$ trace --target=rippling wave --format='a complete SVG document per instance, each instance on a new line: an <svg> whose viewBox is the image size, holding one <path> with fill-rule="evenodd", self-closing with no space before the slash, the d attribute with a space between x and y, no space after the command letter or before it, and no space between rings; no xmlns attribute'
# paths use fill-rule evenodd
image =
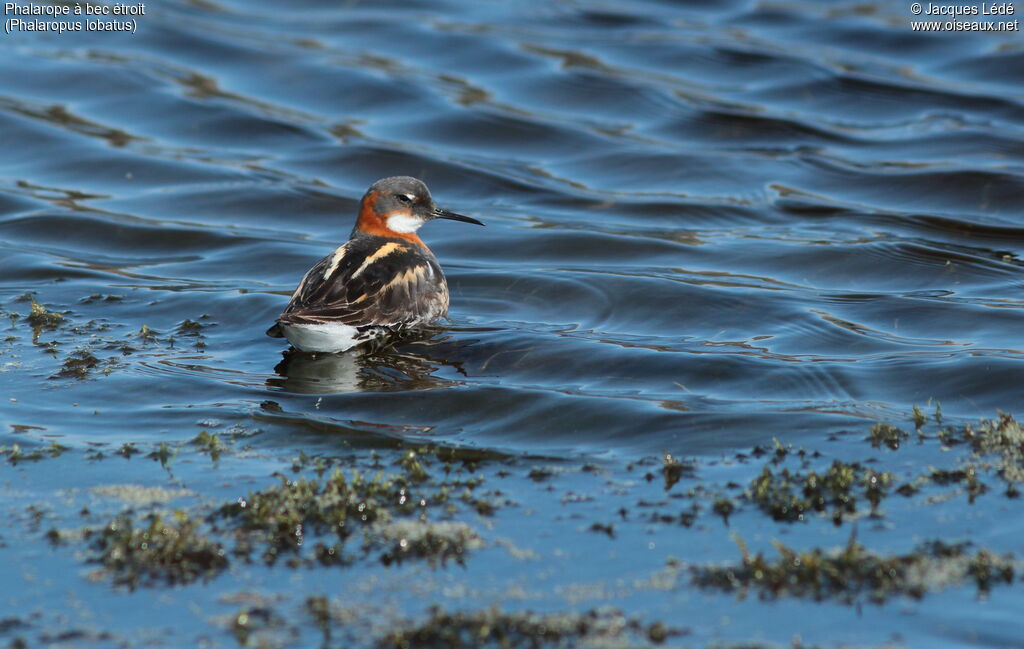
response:
<svg viewBox="0 0 1024 649"><path fill-rule="evenodd" d="M958 39L910 31L904 9L864 3L625 3L407 4L404 8L306 3L287 10L266 2L173 2L151 7L135 37L105 33L21 34L6 39L0 71L0 124L7 152L0 166L1 290L11 299L29 290L75 319L162 329L205 314L214 324L194 359L166 351L73 389L85 401L136 382L220 407L246 407L268 393L299 408L308 393L319 394L321 416L427 427L436 434L502 447L658 449L682 439L731 447L746 442L729 432L780 413L804 412L823 431L934 399L955 415L974 417L1014 401L1021 370L1021 233L1024 229L1024 97L1020 83L1021 41L1011 34L963 34ZM281 362L280 345L261 336L306 267L347 236L357 199L370 181L395 173L419 176L430 184L439 202L488 222L481 232L434 224L424 232L451 279L453 328L429 340L329 362ZM117 302L80 303L92 293L115 294ZM143 419L155 404L143 397L132 406Z"/></svg>
<svg viewBox="0 0 1024 649"><path fill-rule="evenodd" d="M955 422L1018 406L1024 359L1024 43L1018 33L912 32L909 3L768 1L416 0L402 3L244 0L170 0L147 3L136 33L13 33L0 38L0 359L4 429L0 446L62 440L75 450L30 474L7 454L6 522L27 530L0 537L0 579L21 589L8 597L26 616L0 621L0 635L127 645L185 638L248 642L243 611L253 611L253 643L292 642L269 603L285 601L332 644L311 586L345 590L353 603L401 615L403 606L480 605L493 594L516 607L613 603L694 627L693 646L745 638L817 643L1017 646L1019 594L977 603L964 587L876 610L795 601L741 602L688 587L640 593L677 549L688 562L736 556L726 538L746 536L754 553L779 533L790 547L867 539L880 549L906 551L913 536L977 541L1018 552L1021 528L1013 500L990 494L986 510L956 503L962 492L924 492L840 529L829 522L775 524L751 511L726 512L764 448L827 461L851 457L880 472L900 465L930 468L947 449L907 441L899 456L860 443L870 420L906 418L915 404ZM459 575L402 565L270 572L233 558L230 593L201 585L136 591L130 602L149 616L123 620L127 599L102 583L86 583L63 526L95 523L54 465L82 472L82 483L138 480L194 490L195 511L232 500L283 467L366 452L376 470L379 449L409 448L408 443L464 447L468 479L478 459L504 457L514 490L488 531L518 530L504 557L503 538ZM486 229L434 222L421 232L446 270L451 292L451 323L387 345L340 355L298 355L264 334L305 271L349 235L360 195L377 178L402 174L424 179L440 205L485 221ZM695 460L691 495L661 489L657 473L663 452ZM557 509L535 515L535 502L556 508L556 487L525 461L541 458L560 471L582 456L585 461ZM231 452L186 453L168 466L168 454L206 428L231 439ZM50 616L61 630L119 624L129 636L46 634ZM161 449L124 469L131 444ZM969 501L985 489L970 466ZM70 603L75 615L56 614L56 601ZM579 537L551 540L578 525ZM920 504L950 498L942 510Z"/></svg>

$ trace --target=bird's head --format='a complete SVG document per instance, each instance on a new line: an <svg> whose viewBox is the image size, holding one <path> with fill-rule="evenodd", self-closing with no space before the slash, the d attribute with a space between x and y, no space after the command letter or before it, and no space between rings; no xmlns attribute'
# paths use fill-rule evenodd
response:
<svg viewBox="0 0 1024 649"><path fill-rule="evenodd" d="M418 179L406 176L399 176L381 179L371 185L362 199L355 232L374 235L405 239L423 245L415 233L423 224L435 219L447 219L482 225L480 221L438 207L434 202L426 185Z"/></svg>

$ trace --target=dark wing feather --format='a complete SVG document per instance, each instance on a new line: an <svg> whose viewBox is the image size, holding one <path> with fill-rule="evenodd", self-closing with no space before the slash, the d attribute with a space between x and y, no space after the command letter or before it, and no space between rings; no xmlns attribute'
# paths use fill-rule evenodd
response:
<svg viewBox="0 0 1024 649"><path fill-rule="evenodd" d="M368 237L352 239L333 253L322 259L307 272L278 322L288 324L315 324L335 322L359 326L382 326L393 327L446 314L448 298L447 288L440 268L431 254L405 242Z"/></svg>

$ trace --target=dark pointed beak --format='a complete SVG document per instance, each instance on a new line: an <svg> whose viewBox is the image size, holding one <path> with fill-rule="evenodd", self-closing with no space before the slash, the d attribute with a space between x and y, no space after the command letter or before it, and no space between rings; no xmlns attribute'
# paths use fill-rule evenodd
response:
<svg viewBox="0 0 1024 649"><path fill-rule="evenodd" d="M480 221L473 218L455 213L440 208L436 208L433 212L433 218L447 219L480 225L483 226L486 225Z"/></svg>

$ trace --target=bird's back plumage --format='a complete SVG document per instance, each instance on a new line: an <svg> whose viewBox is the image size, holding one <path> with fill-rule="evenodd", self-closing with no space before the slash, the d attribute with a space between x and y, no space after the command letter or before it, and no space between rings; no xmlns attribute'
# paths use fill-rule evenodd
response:
<svg viewBox="0 0 1024 649"><path fill-rule="evenodd" d="M278 321L282 333L295 344L294 338L302 338L303 328L318 340L325 335L339 338L339 346L343 345L347 327L352 328L351 334L353 345L399 329L432 321L447 314L449 298L447 286L442 270L431 252L425 248L401 239L357 234L353 238L314 265L305 275ZM307 351L341 351L320 348Z"/></svg>

